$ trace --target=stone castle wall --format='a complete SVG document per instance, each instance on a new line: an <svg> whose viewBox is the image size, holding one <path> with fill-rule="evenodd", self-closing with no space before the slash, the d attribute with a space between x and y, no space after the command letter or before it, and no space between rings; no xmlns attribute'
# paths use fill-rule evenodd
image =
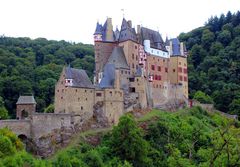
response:
<svg viewBox="0 0 240 167"><path fill-rule="evenodd" d="M17 136L21 135L25 135L26 137L31 138L32 134L31 133L31 120L0 120L0 128L4 128L6 127L10 129L14 132L15 132Z"/></svg>

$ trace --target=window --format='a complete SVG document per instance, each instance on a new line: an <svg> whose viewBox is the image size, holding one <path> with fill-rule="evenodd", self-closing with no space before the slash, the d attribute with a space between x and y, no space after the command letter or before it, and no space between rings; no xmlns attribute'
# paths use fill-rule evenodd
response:
<svg viewBox="0 0 240 167"><path fill-rule="evenodd" d="M137 49L137 45L135 45L135 49Z"/></svg>
<svg viewBox="0 0 240 167"><path fill-rule="evenodd" d="M87 92L87 90L84 91Z"/></svg>
<svg viewBox="0 0 240 167"><path fill-rule="evenodd" d="M168 68L165 68L165 72L168 73Z"/></svg>
<svg viewBox="0 0 240 167"><path fill-rule="evenodd" d="M155 75L155 80L158 80L158 75Z"/></svg>
<svg viewBox="0 0 240 167"><path fill-rule="evenodd" d="M182 72L182 68L180 67L178 67L178 70L181 74Z"/></svg>
<svg viewBox="0 0 240 167"><path fill-rule="evenodd" d="M138 56L136 54L136 60L138 60Z"/></svg>
<svg viewBox="0 0 240 167"><path fill-rule="evenodd" d="M81 110L83 110L83 106L81 106Z"/></svg>
<svg viewBox="0 0 240 167"><path fill-rule="evenodd" d="M130 82L134 82L135 80L135 78L129 78L129 79Z"/></svg>
<svg viewBox="0 0 240 167"><path fill-rule="evenodd" d="M123 74L123 70L121 70L121 74Z"/></svg>
<svg viewBox="0 0 240 167"><path fill-rule="evenodd" d="M184 74L187 74L187 70L188 69L184 68Z"/></svg>
<svg viewBox="0 0 240 167"><path fill-rule="evenodd" d="M97 97L101 97L103 95L100 93L96 93L96 94Z"/></svg>
<svg viewBox="0 0 240 167"><path fill-rule="evenodd" d="M184 77L184 81L187 81L187 77L185 75Z"/></svg>
<svg viewBox="0 0 240 167"><path fill-rule="evenodd" d="M132 54L132 59L134 59L134 54Z"/></svg>
<svg viewBox="0 0 240 167"><path fill-rule="evenodd" d="M179 65L181 65L181 62L179 62Z"/></svg>
<svg viewBox="0 0 240 167"><path fill-rule="evenodd" d="M186 67L186 63L184 63L185 68Z"/></svg>
<svg viewBox="0 0 240 167"><path fill-rule="evenodd" d="M179 76L179 80L182 81L183 79L183 77L181 76Z"/></svg>
<svg viewBox="0 0 240 167"><path fill-rule="evenodd" d="M77 92L77 88L75 91Z"/></svg>
<svg viewBox="0 0 240 167"><path fill-rule="evenodd" d="M80 98L78 98L78 101L80 101Z"/></svg>
<svg viewBox="0 0 240 167"><path fill-rule="evenodd" d="M56 91L59 92L59 90Z"/></svg>
<svg viewBox="0 0 240 167"><path fill-rule="evenodd" d="M112 96L112 91L110 91L110 95Z"/></svg>
<svg viewBox="0 0 240 167"><path fill-rule="evenodd" d="M158 80L161 80L161 75L159 75L158 78Z"/></svg>
<svg viewBox="0 0 240 167"><path fill-rule="evenodd" d="M63 97L60 98L63 99Z"/></svg>
<svg viewBox="0 0 240 167"><path fill-rule="evenodd" d="M87 101L87 97L85 100Z"/></svg>
<svg viewBox="0 0 240 167"><path fill-rule="evenodd" d="M163 59L163 62L165 62L165 59Z"/></svg>
<svg viewBox="0 0 240 167"><path fill-rule="evenodd" d="M155 70L155 66L153 65L151 65L151 69L154 70Z"/></svg>
<svg viewBox="0 0 240 167"><path fill-rule="evenodd" d="M136 71L138 69L138 65L136 65Z"/></svg>
<svg viewBox="0 0 240 167"><path fill-rule="evenodd" d="M161 67L159 65L158 67L158 71L161 71Z"/></svg>
<svg viewBox="0 0 240 167"><path fill-rule="evenodd" d="M127 71L125 71L125 74L127 74Z"/></svg>
<svg viewBox="0 0 240 167"><path fill-rule="evenodd" d="M135 91L135 87L130 87L130 92L134 93Z"/></svg>

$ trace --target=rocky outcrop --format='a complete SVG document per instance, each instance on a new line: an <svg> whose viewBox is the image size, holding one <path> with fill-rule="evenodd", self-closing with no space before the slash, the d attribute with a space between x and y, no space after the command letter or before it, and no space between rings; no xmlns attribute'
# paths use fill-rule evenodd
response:
<svg viewBox="0 0 240 167"><path fill-rule="evenodd" d="M98 126L102 127L106 127L109 126L108 120L104 113L103 108L103 101L100 101L96 103L93 107L94 108L93 113L93 118L97 121L95 122L99 125Z"/></svg>
<svg viewBox="0 0 240 167"><path fill-rule="evenodd" d="M34 152L36 155L42 158L44 158L48 157L56 152L56 150L65 146L70 142L71 138L74 133L74 131L72 128L66 127L61 127L61 129L56 129L52 131L52 133L47 134L49 135L41 136L40 138L33 140L34 146L35 147Z"/></svg>

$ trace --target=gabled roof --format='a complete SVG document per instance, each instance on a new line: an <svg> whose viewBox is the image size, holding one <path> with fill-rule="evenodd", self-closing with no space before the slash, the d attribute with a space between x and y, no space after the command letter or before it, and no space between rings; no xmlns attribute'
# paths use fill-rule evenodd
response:
<svg viewBox="0 0 240 167"><path fill-rule="evenodd" d="M17 103L15 104L36 104L36 102L34 98L34 96L20 96L18 99Z"/></svg>
<svg viewBox="0 0 240 167"><path fill-rule="evenodd" d="M66 67L65 70L65 78L68 79L73 79L73 83L72 87L79 87L88 88L92 88L94 87L89 78L85 70L80 69L76 69L68 67Z"/></svg>
<svg viewBox="0 0 240 167"><path fill-rule="evenodd" d="M127 22L125 18L123 18L120 32L119 37L119 42L128 40L132 40L137 42L137 37L136 33L135 28L132 28L130 24Z"/></svg>
<svg viewBox="0 0 240 167"><path fill-rule="evenodd" d="M175 56L180 56L181 55L180 48L180 40L179 42L178 38L174 38L170 40L172 43L172 55Z"/></svg>
<svg viewBox="0 0 240 167"><path fill-rule="evenodd" d="M126 56L125 58L124 52L122 47L114 47L113 51L109 58L107 63L110 64L114 64L116 69L129 69L129 67L127 63Z"/></svg>
<svg viewBox="0 0 240 167"><path fill-rule="evenodd" d="M154 48L166 51L165 45L163 40L160 34L159 33L159 32L143 27L141 27L141 33L142 45L145 39L146 40L150 40L150 45L153 49Z"/></svg>
<svg viewBox="0 0 240 167"><path fill-rule="evenodd" d="M106 64L104 68L103 77L100 82L99 85L100 88L112 88L114 87L115 77L115 65L113 64Z"/></svg>

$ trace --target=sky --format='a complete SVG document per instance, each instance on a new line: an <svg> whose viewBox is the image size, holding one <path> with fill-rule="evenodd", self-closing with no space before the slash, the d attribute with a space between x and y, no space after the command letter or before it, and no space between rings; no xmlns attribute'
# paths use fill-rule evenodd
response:
<svg viewBox="0 0 240 167"><path fill-rule="evenodd" d="M221 13L226 14L228 11L235 12L240 9L240 0L145 0L117 0L119 1L111 0L0 0L0 35L3 35L13 37L29 37L33 39L40 37L46 38L50 40L65 40L71 42L80 42L88 44L93 44L93 35L97 21L104 23L107 18L112 18L114 29L118 26L120 28L123 16L127 20L131 20L134 27L139 25L159 31L163 38L167 36L170 38L176 37L182 32L188 32L195 28L202 26L212 16L220 16Z"/></svg>

